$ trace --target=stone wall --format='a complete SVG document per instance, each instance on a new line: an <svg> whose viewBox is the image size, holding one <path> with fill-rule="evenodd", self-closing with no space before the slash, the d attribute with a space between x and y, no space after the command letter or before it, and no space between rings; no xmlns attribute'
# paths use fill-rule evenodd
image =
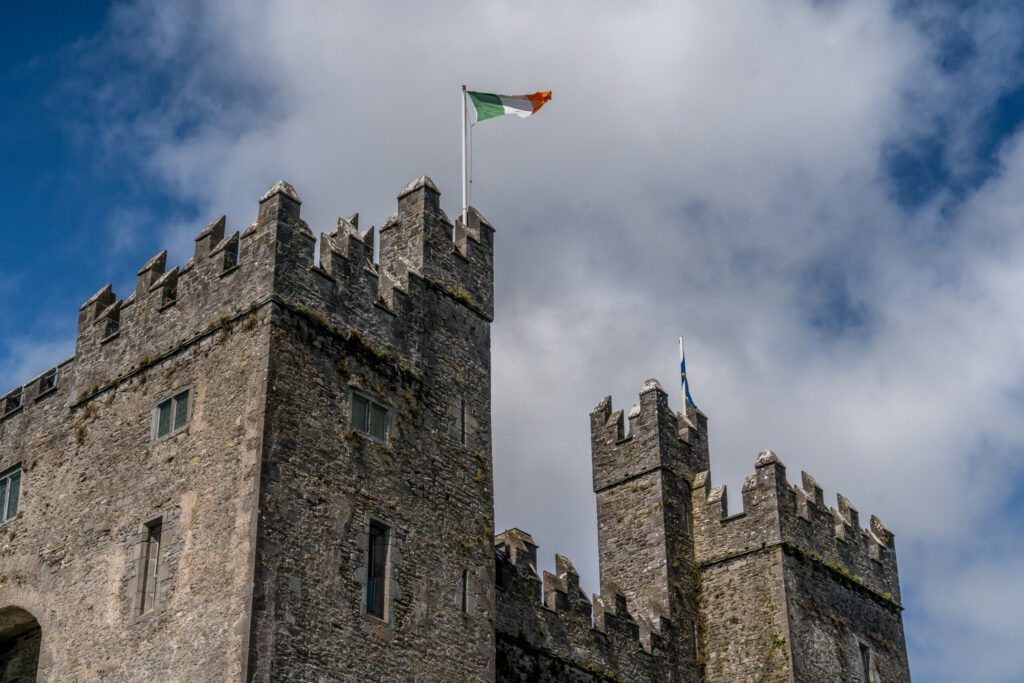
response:
<svg viewBox="0 0 1024 683"><path fill-rule="evenodd" d="M792 487L777 456L762 452L742 489L743 511L730 516L725 487L711 488L706 417L692 406L677 415L657 381L647 381L628 419L605 398L590 415L602 591L589 601L570 562L559 555L555 572L538 575L534 540L516 529L494 538L490 397L490 323L493 317L493 228L472 208L467 223L447 219L434 182L423 176L401 190L397 212L380 228L380 264L374 263L374 228L360 231L356 214L320 236L320 260L314 260L315 235L300 216L301 200L290 184L278 182L261 197L256 222L228 236L223 216L200 231L192 259L169 271L163 251L138 270L135 290L122 300L107 285L80 307L75 357L0 400L0 472L22 467L20 514L0 528L0 634L17 635L7 617L38 622L39 680L153 680L637 681L862 680L864 646L874 679L908 681L893 535L875 518L862 530L857 511L842 495L830 510L811 476ZM383 617L367 612L368 550L371 528L387 527ZM150 525L159 521L162 531L155 608L140 610L143 556ZM189 418L184 428L157 439L154 409L182 391L189 391ZM352 425L354 395L387 409L388 437L377 439ZM30 667L27 646L0 663L9 670Z"/></svg>
<svg viewBox="0 0 1024 683"><path fill-rule="evenodd" d="M666 680L699 681L700 671L696 664L696 644L698 611L690 509L690 481L696 472L707 469L706 419L694 410L691 420L670 410L666 393L654 379L644 384L637 403L629 412L629 433L624 433L623 411L612 411L611 397L606 397L591 414L591 425L594 486L597 502L599 558L602 590L621 590L640 626L641 637L658 630L657 624L667 620L673 627L668 645L672 653Z"/></svg>
<svg viewBox="0 0 1024 683"><path fill-rule="evenodd" d="M282 193L263 202L257 228L273 230L279 245L275 291L282 301L274 306L267 424L263 462L251 668L253 680L334 680L343 672L357 672L360 680L424 681L491 680L494 675L493 599L493 501L490 430L489 278L481 285L450 271L458 261L471 272L489 267L492 231L474 210L468 242L453 243L451 222L440 211L436 187L423 177L401 192L398 213L382 228L380 267L370 261L372 237L357 233L355 218L340 222L335 232L323 237L320 266L313 266L313 239L298 216L298 201ZM388 527L390 545L384 618L366 613L367 537L371 522ZM390 426L386 443L373 439L350 425L352 393L368 397L389 410ZM467 593L463 611L462 584L465 576Z"/></svg>
<svg viewBox="0 0 1024 683"><path fill-rule="evenodd" d="M543 581L536 572L536 546L529 534L513 529L499 535L496 549L497 575L496 611L497 682L620 681L651 682L668 680L671 662L666 639L673 637L668 622L659 623L660 633L649 633L646 642L642 642L638 625L628 610L626 597L622 593L606 592L590 602L580 588L578 573L568 559L556 555L556 573L543 572Z"/></svg>
<svg viewBox="0 0 1024 683"><path fill-rule="evenodd" d="M40 680L164 680L209 679L210 672L236 680L244 675L254 550L255 500L264 407L269 330L267 242L243 239L242 260L222 258L224 239L224 221L216 221L198 238L195 257L183 268L164 273L163 253L141 269L136 292L119 302L108 285L81 308L75 358L60 367L57 388L42 393L38 380L25 389L22 407L0 419L0 470L19 463L23 467L19 517L0 528L0 609L15 605L34 614L42 628L39 670ZM156 607L139 616L135 596L139 545L146 523L161 519L163 530ZM185 428L167 439L154 439L154 409L159 402L185 389L190 391L190 420Z"/></svg>
<svg viewBox="0 0 1024 683"><path fill-rule="evenodd" d="M829 680L871 683L879 682L908 683L910 679L901 614L898 608L835 570L789 548L783 558L790 635L793 650L794 680L811 682ZM871 662L868 681L864 680L860 649L861 644L869 646Z"/></svg>
<svg viewBox="0 0 1024 683"><path fill-rule="evenodd" d="M792 672L780 547L765 550L759 550L703 567L699 591L701 611L701 644L697 659L704 667L704 680L709 682L734 683L745 681L789 681Z"/></svg>
<svg viewBox="0 0 1024 683"><path fill-rule="evenodd" d="M702 655L708 682L742 680L761 666L770 680L860 680L858 641L869 645L877 654L877 666L886 673L881 680L909 680L893 536L875 516L869 529L860 528L858 511L840 494L837 509L826 510L820 486L804 472L801 486L788 484L785 467L772 451L761 452L742 490L743 511L730 515L726 487L711 488L709 472L699 473L694 480L693 510L696 560L701 569Z"/></svg>

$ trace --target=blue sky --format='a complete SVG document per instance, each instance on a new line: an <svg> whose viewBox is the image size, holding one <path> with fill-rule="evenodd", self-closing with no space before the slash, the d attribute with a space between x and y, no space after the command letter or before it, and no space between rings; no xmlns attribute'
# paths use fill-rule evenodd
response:
<svg viewBox="0 0 1024 683"><path fill-rule="evenodd" d="M837 488L896 532L915 681L1024 681L1016 618L1023 611L1024 375L1024 191L1024 8L1013 2L741 0L713 3L497 2L409 4L266 0L168 3L134 0L118 3L28 3L8 10L0 48L2 182L7 191L0 260L0 392L72 355L78 305L108 282L124 297L139 266L164 247L173 266L188 258L193 237L211 218L227 212L231 231L250 223L260 193L281 176L296 184L313 230L329 230L335 216L356 212L379 225L393 209L396 191L421 172L433 175L451 216L458 210L457 86L516 93L551 88L555 99L529 121L492 121L476 130L474 201L498 228L494 409L498 524L534 531L547 567L554 551L571 556L591 590L596 589L596 544L586 415L606 393L627 409L648 376L674 381L674 337L685 332L693 394L711 419L713 478L736 489L762 447L777 450L795 481L805 468L834 496Z"/></svg>

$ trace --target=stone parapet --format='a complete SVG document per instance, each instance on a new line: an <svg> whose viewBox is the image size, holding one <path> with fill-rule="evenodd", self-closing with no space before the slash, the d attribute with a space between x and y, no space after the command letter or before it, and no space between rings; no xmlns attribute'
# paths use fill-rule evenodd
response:
<svg viewBox="0 0 1024 683"><path fill-rule="evenodd" d="M708 470L700 473L694 479L693 492L694 545L696 561L704 567L771 546L780 545L790 554L796 554L872 592L899 609L900 597L894 538L877 517L872 515L869 528L861 528L857 511L843 495L837 495L837 508L825 506L822 489L810 475L803 471L801 485L791 484L786 480L786 468L775 453L763 450L756 460L754 474L747 477L742 488L742 511L730 514L725 486L712 487Z"/></svg>
<svg viewBox="0 0 1024 683"><path fill-rule="evenodd" d="M183 266L167 269L167 251L160 251L138 270L136 290L121 300L108 283L80 306L75 355L59 368L59 390L70 404L78 403L117 380L152 365L158 358L200 336L228 328L244 313L274 298L346 334L353 332L382 351L403 356L403 345L411 346L403 316L429 317L430 297L439 292L460 303L469 314L489 323L493 316L493 227L472 207L467 226L460 220L453 226L438 205L439 191L426 175L409 184L399 196L399 210L381 230L381 264L374 262L375 227L359 232L358 215L338 220L333 230L320 235L320 258L314 262L314 235L300 215L301 200L292 185L280 180L261 197L257 220L242 232L226 233L227 217L214 218L196 237L194 255ZM31 407L37 394L48 395L51 389L38 384L45 375L4 394L0 419ZM394 236L400 232L403 239L422 247L414 258L393 248Z"/></svg>
<svg viewBox="0 0 1024 683"><path fill-rule="evenodd" d="M530 536L516 529L501 533L496 540L496 600L497 680L566 681L664 681L668 665L666 642L672 625L665 619L641 624L629 613L625 596L612 585L602 586L602 593L589 600L580 587L578 572L567 558L557 554L555 573L545 572L539 577L535 564L536 546Z"/></svg>

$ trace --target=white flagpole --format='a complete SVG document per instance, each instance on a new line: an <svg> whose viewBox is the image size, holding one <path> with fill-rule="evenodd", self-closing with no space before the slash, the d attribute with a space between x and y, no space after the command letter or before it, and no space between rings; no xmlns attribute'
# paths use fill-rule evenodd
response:
<svg viewBox="0 0 1024 683"><path fill-rule="evenodd" d="M683 401L683 415L685 416L687 412L687 405L686 388L685 383L682 382L682 375L681 378L681 389ZM684 348L683 337L679 336L679 348L680 368L681 370L684 359Z"/></svg>
<svg viewBox="0 0 1024 683"><path fill-rule="evenodd" d="M461 139L462 161L462 221L464 225L468 226L468 182L467 159L467 141L468 127L466 105L466 86L462 85L460 98L461 110L462 134Z"/></svg>

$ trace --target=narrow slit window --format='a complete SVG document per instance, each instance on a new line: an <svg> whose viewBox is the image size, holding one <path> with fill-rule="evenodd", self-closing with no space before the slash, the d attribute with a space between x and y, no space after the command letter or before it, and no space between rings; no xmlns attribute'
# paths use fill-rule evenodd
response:
<svg viewBox="0 0 1024 683"><path fill-rule="evenodd" d="M139 583L140 589L139 614L143 614L154 609L157 603L159 587L158 582L160 559L162 528L162 519L146 525L146 538L142 550L139 570L140 578Z"/></svg>
<svg viewBox="0 0 1024 683"><path fill-rule="evenodd" d="M466 417L466 404L464 399L460 399L459 418L459 436L461 444L466 444L467 440Z"/></svg>
<svg viewBox="0 0 1024 683"><path fill-rule="evenodd" d="M860 651L862 675L862 679L864 683L871 683L871 659L872 655L870 647L864 643L860 643L859 649Z"/></svg>
<svg viewBox="0 0 1024 683"><path fill-rule="evenodd" d="M461 573L460 592L460 608L463 613L468 612L468 593L469 571L468 569L463 569Z"/></svg>
<svg viewBox="0 0 1024 683"><path fill-rule="evenodd" d="M158 440L183 429L188 424L190 416L190 391L183 391L157 405L155 417L155 435Z"/></svg>
<svg viewBox="0 0 1024 683"><path fill-rule="evenodd" d="M366 603L367 613L384 619L385 587L387 569L389 530L383 525L374 522L370 524L368 548Z"/></svg>
<svg viewBox="0 0 1024 683"><path fill-rule="evenodd" d="M389 425L389 412L387 408L359 394L352 394L351 426L375 439L383 442L387 441Z"/></svg>
<svg viewBox="0 0 1024 683"><path fill-rule="evenodd" d="M20 490L20 483L22 472L20 467L8 472L0 477L0 525L14 519L17 515L19 506Z"/></svg>

